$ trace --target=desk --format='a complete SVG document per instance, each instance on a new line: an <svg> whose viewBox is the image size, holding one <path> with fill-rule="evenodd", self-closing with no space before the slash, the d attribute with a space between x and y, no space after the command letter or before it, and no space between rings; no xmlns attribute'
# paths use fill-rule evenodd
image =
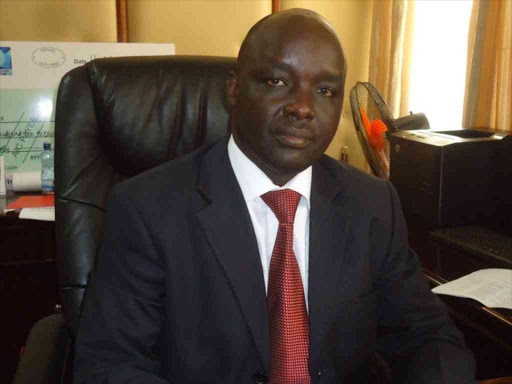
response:
<svg viewBox="0 0 512 384"><path fill-rule="evenodd" d="M3 306L3 314L0 318L0 328L3 332L0 353L0 383L7 383L11 382L17 364L19 352L30 329L36 321L54 312L54 307L58 303L57 292L57 275L55 259L54 223L19 219L17 214L0 215L0 294ZM488 309L476 301L446 296L439 296L447 305L452 317L465 336L468 345L475 353L478 368L477 375L479 379L507 376L512 376L512 311ZM430 229L418 219L407 217L408 221L411 245L419 255L425 274L433 286L452 280L479 269L488 268L511 268L499 260L480 259L434 242L430 238ZM2 212L7 202L4 196L0 196L0 208Z"/></svg>
<svg viewBox="0 0 512 384"><path fill-rule="evenodd" d="M466 338L466 343L475 355L477 362L477 379L483 379L497 377L512 376L512 310L502 309L491 309L474 300L441 295L439 297L445 302L453 319ZM512 268L512 260L488 257L479 257L469 252L432 240L431 229L417 217L410 215L406 218L408 223L411 247L417 252L425 274L433 287L446 282L453 280L480 269L491 268Z"/></svg>
<svg viewBox="0 0 512 384"><path fill-rule="evenodd" d="M6 205L15 199L19 195L0 196L0 294L2 305L2 316L0 316L0 328L2 332L2 341L0 349L0 383L11 383L18 361L19 354L31 327L41 318L54 313L54 309L57 302L57 275L55 259L55 223L30 220L20 220L17 213L1 214Z"/></svg>

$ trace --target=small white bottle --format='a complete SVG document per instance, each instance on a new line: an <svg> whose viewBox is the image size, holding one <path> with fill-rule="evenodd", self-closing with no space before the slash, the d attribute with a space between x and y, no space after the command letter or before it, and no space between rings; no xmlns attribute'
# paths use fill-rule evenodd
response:
<svg viewBox="0 0 512 384"><path fill-rule="evenodd" d="M43 150L40 155L41 165L41 180L42 194L54 194L54 153L51 147L51 143L43 143Z"/></svg>
<svg viewBox="0 0 512 384"><path fill-rule="evenodd" d="M5 175L4 164L4 160L3 156L0 156L0 196L5 195L6 195L6 184Z"/></svg>
<svg viewBox="0 0 512 384"><path fill-rule="evenodd" d="M348 146L343 146L342 148L341 161L346 162L348 162Z"/></svg>

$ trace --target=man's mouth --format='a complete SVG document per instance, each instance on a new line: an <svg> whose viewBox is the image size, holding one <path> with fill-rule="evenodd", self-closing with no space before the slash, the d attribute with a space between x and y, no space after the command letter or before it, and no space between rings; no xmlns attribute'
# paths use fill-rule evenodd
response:
<svg viewBox="0 0 512 384"><path fill-rule="evenodd" d="M312 140L311 139L295 135L289 134L276 134L276 138L277 138L279 142L286 146L297 149L301 149L304 148L310 144Z"/></svg>
<svg viewBox="0 0 512 384"><path fill-rule="evenodd" d="M297 149L301 149L307 147L313 140L313 136L308 129L301 129L293 127L283 127L275 131L275 136L279 142L285 146Z"/></svg>

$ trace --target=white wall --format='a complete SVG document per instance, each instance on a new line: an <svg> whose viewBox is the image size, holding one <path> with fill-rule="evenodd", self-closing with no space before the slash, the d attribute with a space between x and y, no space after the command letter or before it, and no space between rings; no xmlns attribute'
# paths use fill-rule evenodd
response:
<svg viewBox="0 0 512 384"><path fill-rule="evenodd" d="M249 28L257 21L271 12L271 0L128 0L130 42L169 42L176 43L176 54L236 56L242 41ZM108 42L117 41L115 0L0 0L0 40L77 41L101 41ZM342 146L349 145L349 162L364 169L365 161L356 136L350 109L349 92L357 81L366 81L368 77L369 49L370 44L372 1L368 0L282 0L282 9L299 7L311 9L321 14L330 21L342 41L348 61L348 72L345 91L345 101L339 130L327 152L331 156L339 160Z"/></svg>
<svg viewBox="0 0 512 384"><path fill-rule="evenodd" d="M260 19L271 13L271 0L236 1L232 0L173 0L169 1L155 0L128 0L130 41L139 42L171 42L176 44L176 54L187 55L204 55L237 56L240 45L250 27Z"/></svg>
<svg viewBox="0 0 512 384"><path fill-rule="evenodd" d="M93 42L117 42L116 12L115 0L74 0L70 1L56 0L0 0L0 40L36 41Z"/></svg>

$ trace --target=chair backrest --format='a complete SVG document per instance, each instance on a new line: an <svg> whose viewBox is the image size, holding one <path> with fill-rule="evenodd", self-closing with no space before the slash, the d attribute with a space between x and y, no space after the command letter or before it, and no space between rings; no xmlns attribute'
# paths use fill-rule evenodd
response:
<svg viewBox="0 0 512 384"><path fill-rule="evenodd" d="M229 130L229 118L225 86L229 71L235 69L235 58L175 56L97 59L66 74L60 84L57 97L55 130L56 136L55 170L56 174L56 234L60 297L65 321L72 335L76 334L81 308L89 277L102 241L104 213L111 189L116 183L190 152L227 134Z"/></svg>

